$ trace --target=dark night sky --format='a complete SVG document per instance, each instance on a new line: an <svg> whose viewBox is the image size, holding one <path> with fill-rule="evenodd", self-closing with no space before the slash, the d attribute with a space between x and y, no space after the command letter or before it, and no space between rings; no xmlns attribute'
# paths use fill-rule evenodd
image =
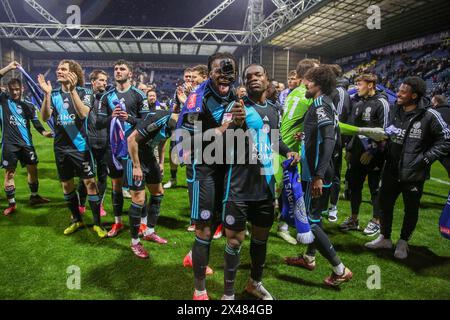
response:
<svg viewBox="0 0 450 320"><path fill-rule="evenodd" d="M66 11L67 6L75 3L81 7L81 24L105 24L139 26L168 27L190 27L221 3L223 0L146 0L36 0L61 22L65 22L68 15ZM205 27L209 28L242 30L248 0L237 0ZM48 23L22 0L15 0L10 3L18 22L37 23ZM264 0L265 16L269 15L275 8L270 0ZM8 21L4 9L0 5L0 21Z"/></svg>

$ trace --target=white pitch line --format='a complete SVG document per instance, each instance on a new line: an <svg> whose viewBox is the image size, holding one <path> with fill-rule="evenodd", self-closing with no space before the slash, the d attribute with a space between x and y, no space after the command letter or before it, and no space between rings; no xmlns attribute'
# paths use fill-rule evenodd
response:
<svg viewBox="0 0 450 320"><path fill-rule="evenodd" d="M431 177L431 180L435 181L442 184L449 185L450 185L450 182L446 181Z"/></svg>

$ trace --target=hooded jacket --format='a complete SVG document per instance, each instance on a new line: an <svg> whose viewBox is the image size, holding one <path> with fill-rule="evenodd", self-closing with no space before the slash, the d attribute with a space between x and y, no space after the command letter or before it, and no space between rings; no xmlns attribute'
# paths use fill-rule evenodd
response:
<svg viewBox="0 0 450 320"><path fill-rule="evenodd" d="M422 98L417 105L417 109L408 116L405 116L405 112L401 106L396 105L392 108L389 119L389 125L386 131L390 137L387 144L387 159L388 163L397 165L398 173L398 178L400 182L421 182L430 178L430 168L432 163L437 160L445 157L450 151L450 130L439 112L430 107L430 100L427 98ZM401 144L401 151L398 163L392 163L393 143Z"/></svg>
<svg viewBox="0 0 450 320"><path fill-rule="evenodd" d="M356 101L353 105L352 110L353 112L350 117L350 123L358 127L365 127L376 128L374 127L386 128L388 124L390 108L386 94L380 91L376 91L375 95L365 98L356 96ZM353 160L359 162L360 156L366 151L375 156L380 161L382 162L384 145L383 143L377 143L366 137L354 136L347 146L347 150L351 152Z"/></svg>

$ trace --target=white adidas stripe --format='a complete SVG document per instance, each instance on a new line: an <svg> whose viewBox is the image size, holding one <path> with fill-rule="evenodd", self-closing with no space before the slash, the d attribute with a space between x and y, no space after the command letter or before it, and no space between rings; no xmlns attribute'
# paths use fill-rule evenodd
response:
<svg viewBox="0 0 450 320"><path fill-rule="evenodd" d="M383 104L384 112L384 119L383 128L386 128L388 126L389 114L389 104L387 100L383 98L379 98L381 99L377 99Z"/></svg>
<svg viewBox="0 0 450 320"><path fill-rule="evenodd" d="M433 109L430 108L426 110L428 111L434 115L437 119L441 126L442 127L445 139L450 139L450 130L448 127L448 126L443 119L440 113Z"/></svg>
<svg viewBox="0 0 450 320"><path fill-rule="evenodd" d="M430 179L433 181L443 184L448 185L450 185L450 182L435 178L431 177Z"/></svg>
<svg viewBox="0 0 450 320"><path fill-rule="evenodd" d="M340 100L339 101L338 107L337 109L338 115L342 115L341 114L343 110L343 106L345 97L345 93L343 88L339 87L337 89L339 93Z"/></svg>

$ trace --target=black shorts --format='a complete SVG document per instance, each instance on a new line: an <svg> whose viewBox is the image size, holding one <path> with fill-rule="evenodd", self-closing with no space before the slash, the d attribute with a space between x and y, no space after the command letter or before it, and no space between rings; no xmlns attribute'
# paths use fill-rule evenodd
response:
<svg viewBox="0 0 450 320"><path fill-rule="evenodd" d="M22 145L8 144L3 144L1 167L7 169L14 169L17 167L17 163L19 160L22 166L30 165L35 165L38 163L38 159L35 150L33 146Z"/></svg>
<svg viewBox="0 0 450 320"><path fill-rule="evenodd" d="M235 231L245 231L246 223L248 221L254 226L262 228L270 228L274 221L275 214L274 199L266 199L268 200L256 201L243 201L241 202L227 201L224 206L224 218L223 223L225 228Z"/></svg>
<svg viewBox="0 0 450 320"><path fill-rule="evenodd" d="M223 196L224 176L225 169L220 165L187 165L186 172L189 191L192 199L191 204L191 219L195 224L195 221L206 222L215 222L220 221L221 217Z"/></svg>
<svg viewBox="0 0 450 320"><path fill-rule="evenodd" d="M103 177L105 177L105 180L108 174L107 161L107 149L103 148L101 149L92 148L91 151L95 162L96 174L98 178Z"/></svg>
<svg viewBox="0 0 450 320"><path fill-rule="evenodd" d="M112 153L110 146L106 149L105 160L107 165L108 175L111 179L118 179L123 177L124 173L123 169L120 170L116 168L115 163L114 165ZM120 159L119 162L121 162Z"/></svg>
<svg viewBox="0 0 450 320"><path fill-rule="evenodd" d="M124 177L124 186L134 191L145 190L145 185L154 184L158 184L162 182L162 177L160 169L159 164L154 154L150 153L145 157L140 158L141 169L143 174L143 181L137 181L133 179L133 164L131 158L123 159Z"/></svg>
<svg viewBox="0 0 450 320"><path fill-rule="evenodd" d="M55 160L58 173L60 181L66 181L70 180L75 177L79 177L82 179L89 179L95 177L95 169L93 157L91 151L86 151L82 152L75 150L55 150Z"/></svg>

